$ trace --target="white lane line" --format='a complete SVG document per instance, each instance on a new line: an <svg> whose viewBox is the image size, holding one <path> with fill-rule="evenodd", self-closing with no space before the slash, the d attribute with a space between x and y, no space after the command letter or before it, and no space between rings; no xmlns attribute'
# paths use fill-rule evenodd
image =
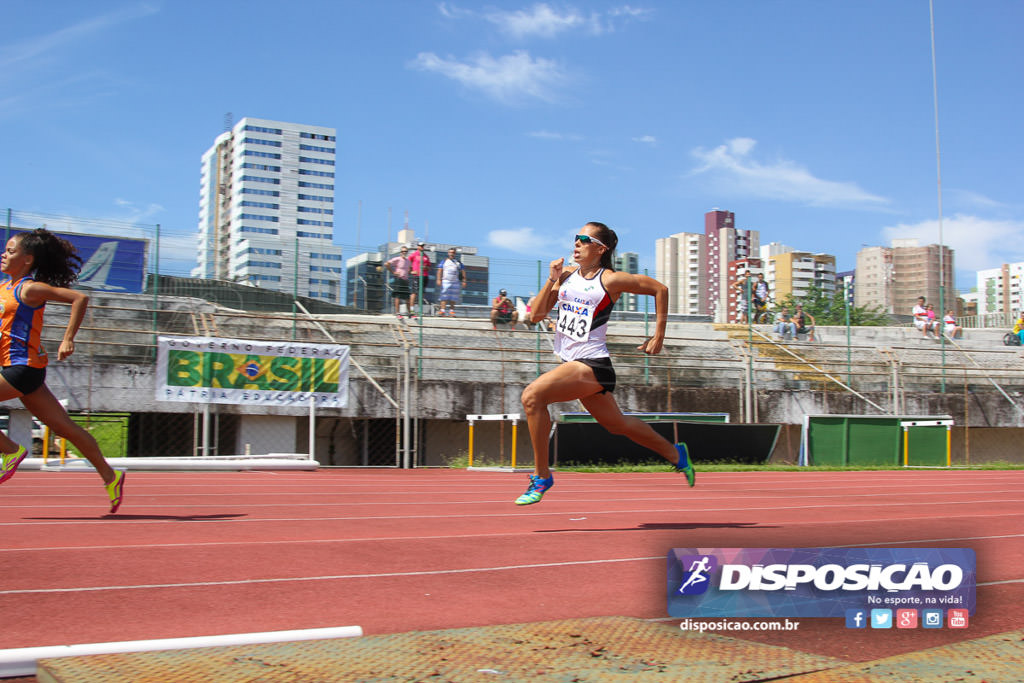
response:
<svg viewBox="0 0 1024 683"><path fill-rule="evenodd" d="M284 545L424 541L525 536L532 536L539 532L535 530L486 533L419 536L364 537L352 538L255 540L249 541L225 541L107 545L34 547L10 548L0 548L0 553L35 552L60 552L80 550L97 551L193 547ZM904 545L927 543L954 542L1022 538L1024 534L1005 534L1001 535L971 536L888 541L877 541L871 543L836 545L844 548ZM593 533L593 530L584 529L566 530L564 533ZM876 521L876 519L841 522L845 524ZM822 522L797 522L794 526L817 524Z"/></svg>
<svg viewBox="0 0 1024 683"><path fill-rule="evenodd" d="M283 501L274 503L226 504L202 503L194 504L185 503L152 505L143 503L140 507L150 509L215 507L219 509L246 509L284 507L337 507L341 506L364 507L424 506L424 501L390 502L355 501L298 503ZM1019 498L976 500L971 495L971 500L960 501L951 499L952 494L943 493L943 501L912 503L916 505L974 504L991 502L1006 503L1024 503L1024 494ZM58 504L48 505L18 504L0 505L0 509L61 509L96 506L84 504ZM507 504L508 499L475 500L430 501L431 507L446 505L472 505ZM614 498L615 502L660 501L680 501L679 495L658 497ZM906 505L910 496L933 498L938 494L934 492L901 493L898 500L893 500L888 506ZM892 493L856 494L842 496L844 500L882 498L896 498ZM719 500L736 500L736 495L708 497L694 494L694 500L703 503ZM564 500L556 501L563 504L567 502L579 503L598 502L607 502L607 498L597 499L582 498L569 501ZM801 495L800 499L835 499L836 495ZM777 497L761 496L746 496L746 500L775 500ZM991 494L1022 493L1019 489L1001 491L987 491L981 492ZM788 500L794 496L784 496Z"/></svg>
<svg viewBox="0 0 1024 683"><path fill-rule="evenodd" d="M657 560L666 561L666 554L654 557L618 558L548 563L541 563L488 567L380 573L353 574L307 577L288 577L162 584L120 585L66 588L0 590L0 595L70 593L164 588L179 588L295 582L328 581L369 578L373 579L458 574L484 572L494 572L584 565L622 563Z"/></svg>
<svg viewBox="0 0 1024 683"><path fill-rule="evenodd" d="M0 590L0 595L55 594L175 588L196 588L216 586L325 581L360 579L398 578L510 571L529 569L540 569L573 566L595 565L655 561L666 562L666 554L651 557L616 558L545 563L537 563L488 567L395 572L350 574L303 577L284 577L251 579L153 584L93 586L84 587ZM1024 578L976 584L978 586L990 586L1024 582Z"/></svg>
<svg viewBox="0 0 1024 683"><path fill-rule="evenodd" d="M106 515L102 518L84 520L64 519L10 522L0 522L0 527L7 526L116 524L120 525L135 524L226 523L305 522L310 523L338 521L382 521L395 520L530 517L644 514L661 513L699 515L716 512L745 512L798 510L848 509L904 507L900 502L888 504L869 504L765 507L673 508L664 509L650 508L615 510L554 510L546 512L470 513L426 515L352 516L268 518L192 519L172 517L168 519L132 519L126 510L120 519ZM1011 500L984 500L949 503L945 501L914 503L914 509L934 504L944 507L957 504L974 506L981 504L1019 502ZM974 517L982 518L1024 515L1024 510L999 514L986 513L974 515L943 515L943 519ZM194 509L194 506L148 506L144 509ZM898 518L892 521L916 519L935 519L933 515L908 518ZM784 520L766 520L765 523L797 523ZM678 522L699 524L701 522L683 518ZM837 523L832 520L823 520L817 523ZM860 521L879 521L878 518ZM137 511L136 515L146 515Z"/></svg>

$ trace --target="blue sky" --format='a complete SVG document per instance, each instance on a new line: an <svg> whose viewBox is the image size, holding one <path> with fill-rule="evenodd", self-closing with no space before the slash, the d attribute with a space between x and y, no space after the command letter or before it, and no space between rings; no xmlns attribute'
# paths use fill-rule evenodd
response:
<svg viewBox="0 0 1024 683"><path fill-rule="evenodd" d="M226 113L337 128L336 239L353 256L357 241L371 247L393 236L408 212L410 226L429 240L479 245L519 285L512 271L522 266L535 278L535 262L569 254L571 234L587 220L602 220L618 231L621 249L637 252L654 275L654 240L675 232L702 232L704 212L716 207L736 212L737 228L761 230L761 240L837 255L839 269L853 269L857 249L907 236L938 243L938 197L928 0L801 1L517 2L321 1L93 2L11 2L0 4L0 154L0 208L129 224L161 224L166 268L187 275L196 229L200 157L223 128ZM1024 144L1021 133L1024 1L935 0L935 22L944 242L954 248L959 289L974 286L973 270L1024 260Z"/></svg>

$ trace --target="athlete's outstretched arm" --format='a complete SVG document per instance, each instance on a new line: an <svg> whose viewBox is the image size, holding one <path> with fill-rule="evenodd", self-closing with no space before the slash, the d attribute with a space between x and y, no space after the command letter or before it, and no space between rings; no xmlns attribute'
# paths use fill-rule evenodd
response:
<svg viewBox="0 0 1024 683"><path fill-rule="evenodd" d="M608 274L603 283L610 296L617 300L622 293L629 293L647 295L653 295L655 299L656 327L654 335L636 348L648 354L658 354L662 349L664 342L667 323L668 305L668 287L648 275L633 274L617 271Z"/></svg>

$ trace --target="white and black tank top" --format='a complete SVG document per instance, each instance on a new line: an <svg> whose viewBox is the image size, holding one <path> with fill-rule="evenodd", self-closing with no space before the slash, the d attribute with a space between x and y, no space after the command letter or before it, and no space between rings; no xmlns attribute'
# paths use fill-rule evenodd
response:
<svg viewBox="0 0 1024 683"><path fill-rule="evenodd" d="M606 344L607 325L614 303L602 284L601 279L604 269L589 279L583 277L577 268L560 286L556 305L558 314L554 342L554 351L563 361L608 357L609 353Z"/></svg>

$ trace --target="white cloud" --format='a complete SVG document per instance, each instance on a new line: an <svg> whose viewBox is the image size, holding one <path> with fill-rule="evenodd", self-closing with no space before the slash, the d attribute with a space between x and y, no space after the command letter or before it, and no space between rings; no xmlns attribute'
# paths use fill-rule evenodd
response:
<svg viewBox="0 0 1024 683"><path fill-rule="evenodd" d="M967 208L967 207L987 209L1000 209L1007 208L1006 204L990 198L980 193L968 190L950 189L946 189L944 194L950 204Z"/></svg>
<svg viewBox="0 0 1024 683"><path fill-rule="evenodd" d="M520 10L511 12L496 11L485 14L484 18L497 26L504 32L516 38L535 36L551 38L565 31L580 27L588 27L591 32L595 30L593 14L589 19L574 9L560 12L541 2L528 10Z"/></svg>
<svg viewBox="0 0 1024 683"><path fill-rule="evenodd" d="M20 62L32 60L73 42L107 30L125 22L149 15L160 11L157 7L148 3L138 3L128 7L92 18L47 34L28 39L0 50L0 68L5 70Z"/></svg>
<svg viewBox="0 0 1024 683"><path fill-rule="evenodd" d="M767 165L753 159L752 154L757 142L750 138L735 138L709 151L698 147L691 154L702 163L688 175L707 177L720 192L808 204L814 206L885 207L890 200L861 189L856 183L826 180L815 177L810 171L792 161L781 159Z"/></svg>
<svg viewBox="0 0 1024 683"><path fill-rule="evenodd" d="M648 144L652 145L657 143L657 139L653 136L649 135L642 135L644 136L633 137L632 141L640 143Z"/></svg>
<svg viewBox="0 0 1024 683"><path fill-rule="evenodd" d="M562 141L578 141L583 140L581 136L574 134L567 134L542 130L538 131L532 131L527 133L528 138L529 137L540 139Z"/></svg>
<svg viewBox="0 0 1024 683"><path fill-rule="evenodd" d="M421 52L410 64L411 68L440 74L457 82L468 88L480 91L497 100L504 102L512 102L526 98L554 101L557 87L567 80L567 74L557 62L541 58L534 59L525 51L517 51L512 54L495 58L485 53L481 54L466 62L461 62L453 58L444 59L431 52Z"/></svg>
<svg viewBox="0 0 1024 683"><path fill-rule="evenodd" d="M992 220L970 215L957 214L950 218L944 218L942 224L942 243L954 250L954 265L957 271L970 270L974 271L996 267L1004 263L1024 261L1024 220ZM882 228L882 234L887 240L909 238L917 238L920 245L939 244L939 230L937 218L912 224L900 224Z"/></svg>
<svg viewBox="0 0 1024 683"><path fill-rule="evenodd" d="M545 253L555 248L557 244L556 240L537 234L533 228L527 227L513 229L500 229L492 230L488 235L488 243L492 246L523 254L527 254L535 256L540 253Z"/></svg>
<svg viewBox="0 0 1024 683"><path fill-rule="evenodd" d="M442 15L450 19L472 18L477 16L497 27L500 31L516 39L532 37L553 38L568 31L579 30L594 35L600 35L615 31L619 25L631 20L642 19L651 14L651 10L636 8L628 5L611 9L606 12L584 12L572 7L555 8L546 3L536 3L529 8L514 11L494 10L479 12L463 9L449 3L441 3L438 8Z"/></svg>

